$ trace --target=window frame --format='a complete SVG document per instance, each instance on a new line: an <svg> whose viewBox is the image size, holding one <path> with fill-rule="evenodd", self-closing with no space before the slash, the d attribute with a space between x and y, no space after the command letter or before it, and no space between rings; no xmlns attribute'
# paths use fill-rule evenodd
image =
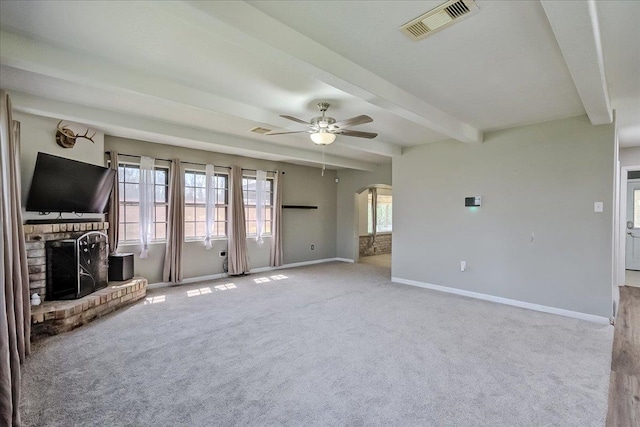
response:
<svg viewBox="0 0 640 427"><path fill-rule="evenodd" d="M139 173L140 167L139 163L120 161L118 163L118 176L119 196L118 205L119 209L118 222L118 246L130 246L140 244L139 232L135 239L126 240L127 228L129 224L139 224L139 216L133 221L127 221L127 207L135 206L139 206ZM154 185L153 234L149 244L162 243L166 243L167 235L168 202L169 194L169 166L154 165ZM138 185L138 201L126 200L128 185ZM138 181L127 181L126 176L126 168L138 169ZM157 198L158 196L157 187L164 187L164 202L159 202ZM164 207L164 221L157 221L158 207ZM165 182L161 184L157 184L157 172L164 172ZM164 224L164 237L158 239L157 234L159 224Z"/></svg>
<svg viewBox="0 0 640 427"><path fill-rule="evenodd" d="M197 236L197 223L204 223L206 228L206 202L197 203L196 189L204 189L206 193L206 179L204 187L196 185L197 176L207 177L205 171L192 169L185 169L184 174L184 187L185 195L183 208L185 229L184 242L202 241L206 236ZM224 190L225 198L225 203L216 203L216 212L220 207L224 208L224 221L214 220L214 224L224 222L224 235L217 235L217 228L215 226L216 233L211 238L215 240L224 240L228 238L229 204L229 182L230 176L229 172L214 172L216 179L216 185L218 181L218 177L224 177L225 187L216 187L214 191ZM187 202L186 194L187 192L187 187L194 188L194 203ZM197 207L205 208L205 218L202 222L197 220ZM187 207L194 207L194 221L187 221ZM194 186L187 185L186 173L194 174ZM194 223L194 235L190 236L187 235L187 223ZM217 211L216 216L217 219Z"/></svg>
<svg viewBox="0 0 640 427"><path fill-rule="evenodd" d="M376 207L377 205L378 210L376 218L378 219L378 223L376 226L377 234L392 233L392 210L393 202L392 195L388 195L377 195L377 202ZM388 226L388 230L387 228L383 229L379 229L380 223L379 219L381 218L380 211L381 205L387 211L385 216L389 217L386 223ZM381 197L390 197L390 202L385 202L381 203L380 200Z"/></svg>
<svg viewBox="0 0 640 427"><path fill-rule="evenodd" d="M373 206L373 201L372 192L370 191L368 192L367 207L367 232L369 236L373 234L372 214ZM378 224L376 224L376 234L390 234L393 232L392 219L393 202L393 198L392 194L378 195L376 192L376 198L381 197L391 197L391 203L383 203L389 206L389 210L391 214L391 221L389 224L389 229L382 230L378 229ZM380 205L379 202L375 204L379 209ZM381 218L377 214L376 219Z"/></svg>

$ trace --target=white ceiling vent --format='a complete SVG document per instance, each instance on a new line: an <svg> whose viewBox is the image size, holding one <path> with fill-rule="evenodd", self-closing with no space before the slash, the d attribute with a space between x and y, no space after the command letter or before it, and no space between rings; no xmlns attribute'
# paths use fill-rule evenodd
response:
<svg viewBox="0 0 640 427"><path fill-rule="evenodd" d="M455 21L473 14L479 10L474 0L450 0L443 4L414 19L400 27L400 30L412 40L419 40L429 35L450 25Z"/></svg>
<svg viewBox="0 0 640 427"><path fill-rule="evenodd" d="M265 134L271 132L271 129L269 129L261 127L256 127L252 129L250 129L250 132L252 132L260 134Z"/></svg>

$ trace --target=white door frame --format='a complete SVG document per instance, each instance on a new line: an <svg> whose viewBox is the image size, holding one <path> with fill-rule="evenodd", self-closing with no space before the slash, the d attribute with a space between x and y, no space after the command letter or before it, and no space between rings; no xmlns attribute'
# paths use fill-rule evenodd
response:
<svg viewBox="0 0 640 427"><path fill-rule="evenodd" d="M626 245L627 199L628 183L628 172L635 171L640 171L640 165L634 165L632 166L623 166L620 170L620 182L619 203L620 207L619 211L618 232L617 283L618 286L625 286L625 267Z"/></svg>
<svg viewBox="0 0 640 427"><path fill-rule="evenodd" d="M353 196L354 212L353 224L354 234L354 240L352 256L356 264L359 260L359 212L360 206L359 208L358 198L359 192L355 192Z"/></svg>
<svg viewBox="0 0 640 427"><path fill-rule="evenodd" d="M620 234L620 238L625 240L625 253L620 255L625 257L624 261L625 275L627 270L633 270L640 271L640 260L632 254L636 253L636 248L629 248L629 241L633 242L633 246L637 246L637 241L633 238L630 239L629 233L631 230L631 236L636 236L636 232L640 230L640 227L637 226L635 222L636 212L636 206L629 206L629 198L635 199L634 193L631 189L640 190L640 176L639 178L629 179L627 181L627 193L628 191L626 202L627 216L620 215L620 219L625 218L625 224L621 224L620 230L624 229L625 233L624 235ZM634 224L633 228L630 230L624 225L629 222L629 213L631 213ZM629 252L631 252L632 262L630 267Z"/></svg>

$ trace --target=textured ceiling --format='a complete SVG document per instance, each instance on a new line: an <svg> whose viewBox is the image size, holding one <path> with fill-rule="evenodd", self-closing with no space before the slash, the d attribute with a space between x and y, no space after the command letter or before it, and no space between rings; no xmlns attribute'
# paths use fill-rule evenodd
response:
<svg viewBox="0 0 640 427"><path fill-rule="evenodd" d="M316 20L318 2L252 1L253 6L396 85L447 112L483 130L500 128L582 114L584 110L555 39L539 2L478 2L480 12L456 23L444 30L417 42L410 40L399 31L398 27L441 3L405 1L372 2L365 9L360 2L330 2L332 8L339 9L340 13L333 13L331 20Z"/></svg>
<svg viewBox="0 0 640 427"><path fill-rule="evenodd" d="M585 108L540 1L476 1L481 11L423 40L414 43L399 32L398 27L441 2L389 1L364 2L344 1L158 2L32 1L26 2L0 1L0 86L11 91L18 109L90 124L109 133L133 137L143 135L152 140L179 145L200 144L212 150L317 165L321 160L319 148L311 144L306 134L265 137L247 132L251 127L260 126L276 130L303 130L303 126L279 117L281 113L307 120L317 115L316 102L330 101L329 115L339 120L361 114L371 115L374 121L354 129L380 133L374 141L341 136L327 151L327 163L334 168L374 169L378 163L386 163L404 147L448 139L478 144L484 131L584 114ZM640 145L640 78L640 8L637 2L610 1L597 3L607 85L613 106L617 111L622 145ZM590 25L577 19L566 21L567 27Z"/></svg>

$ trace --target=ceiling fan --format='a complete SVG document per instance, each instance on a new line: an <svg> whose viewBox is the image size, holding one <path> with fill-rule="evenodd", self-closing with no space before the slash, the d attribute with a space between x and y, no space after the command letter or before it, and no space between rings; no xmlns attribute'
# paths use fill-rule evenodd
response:
<svg viewBox="0 0 640 427"><path fill-rule="evenodd" d="M334 142L337 135L374 139L378 133L355 131L347 129L349 127L372 122L372 118L366 115L362 115L341 121L337 121L332 117L324 115L331 104L324 102L319 102L317 106L322 115L314 118L309 122L287 115L279 115L283 118L307 125L309 129L301 131L275 132L268 133L265 135L276 135L300 133L309 133L312 141L317 145L328 145Z"/></svg>

